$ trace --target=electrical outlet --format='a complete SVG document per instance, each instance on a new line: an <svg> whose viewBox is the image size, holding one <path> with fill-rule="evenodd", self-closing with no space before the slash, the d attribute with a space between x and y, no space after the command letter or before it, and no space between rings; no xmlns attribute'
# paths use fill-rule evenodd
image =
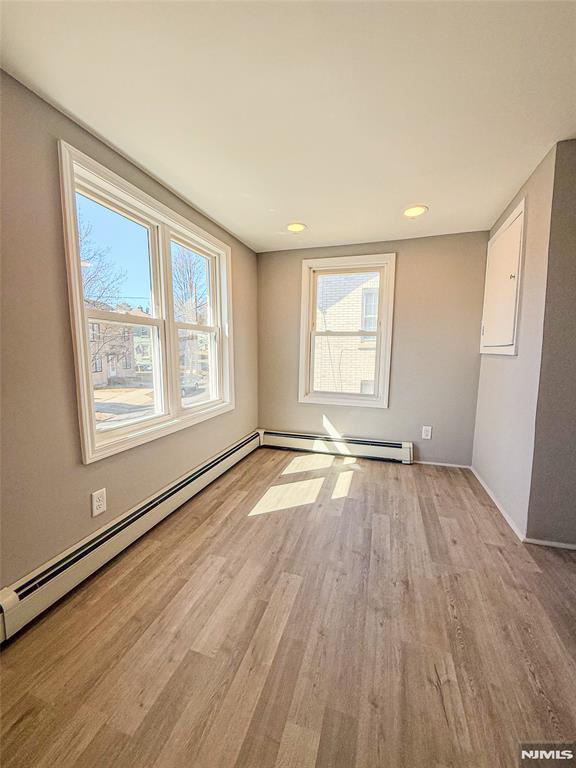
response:
<svg viewBox="0 0 576 768"><path fill-rule="evenodd" d="M423 426L422 429L422 439L426 440L430 440L432 437L432 426Z"/></svg>
<svg viewBox="0 0 576 768"><path fill-rule="evenodd" d="M106 489L104 488L91 493L91 500L92 516L95 517L105 512L106 510Z"/></svg>

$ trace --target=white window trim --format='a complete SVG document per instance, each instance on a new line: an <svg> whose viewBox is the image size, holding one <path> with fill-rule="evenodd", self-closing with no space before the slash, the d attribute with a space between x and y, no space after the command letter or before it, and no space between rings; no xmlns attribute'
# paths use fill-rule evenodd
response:
<svg viewBox="0 0 576 768"><path fill-rule="evenodd" d="M232 410L235 406L232 313L231 248L227 245L65 142L59 141L59 148L65 245L76 376L83 463L87 464L188 427ZM107 205L111 200L137 220L143 216L157 227L158 238L151 238L151 271L161 305L157 317L98 311L93 313L102 319L157 327L164 340L161 364L164 384L162 395L165 412L156 417L97 432L94 418L88 324L83 297L77 226L75 194L79 185L105 192ZM183 324L175 323L172 312L170 237L210 257L214 279L218 286L217 297L220 320L219 344L221 352L218 374L220 381L221 399L186 409L181 404L178 379L179 353L175 329Z"/></svg>
<svg viewBox="0 0 576 768"><path fill-rule="evenodd" d="M299 364L299 402L306 403L384 408L388 408L394 302L395 267L396 253L323 258L302 260L301 322ZM378 328L376 332L366 332L360 335L379 335L379 363L377 373L377 392L373 395L316 392L311 390L311 366L313 323L315 305L313 272L332 272L349 269L360 270L366 268L381 268L379 303Z"/></svg>

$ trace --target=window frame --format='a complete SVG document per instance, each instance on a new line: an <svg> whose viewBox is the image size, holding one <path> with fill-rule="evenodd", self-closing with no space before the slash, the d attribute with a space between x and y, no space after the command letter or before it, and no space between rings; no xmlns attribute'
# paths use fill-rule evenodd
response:
<svg viewBox="0 0 576 768"><path fill-rule="evenodd" d="M300 339L298 401L304 403L385 408L389 408L389 390L391 359L394 301L395 267L396 253L304 259L302 263L301 318ZM378 322L376 330L370 331L360 328L354 331L344 332L317 331L315 327L317 275L335 273L380 271ZM373 395L354 393L332 393L312 389L314 367L313 362L313 339L317 336L332 336L358 336L362 339L361 348L365 345L367 337L376 337L375 391Z"/></svg>
<svg viewBox="0 0 576 768"><path fill-rule="evenodd" d="M231 248L224 243L64 141L59 141L61 189L68 282L83 463L87 464L188 427L235 409L232 314ZM75 192L85 195L148 228L151 278L151 315L87 309L84 302L77 225ZM96 429L93 400L89 326L91 322L111 322L155 327L157 336L155 370L160 380L161 412L151 417L136 419L129 423ZM173 311L171 245L172 239L209 258L214 265L214 284L215 316L210 319L218 335L218 398L188 408L181 403L179 377L179 349L176 323Z"/></svg>

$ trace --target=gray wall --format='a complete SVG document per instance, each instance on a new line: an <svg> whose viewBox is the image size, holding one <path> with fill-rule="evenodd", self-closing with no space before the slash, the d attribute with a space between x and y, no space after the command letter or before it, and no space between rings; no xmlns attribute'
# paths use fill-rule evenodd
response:
<svg viewBox="0 0 576 768"><path fill-rule="evenodd" d="M576 462L574 439L576 428L576 366L574 297L576 293L575 141L565 142L547 156L502 215L501 221L521 197L526 197L526 243L517 357L478 356L478 350L487 232L389 242L254 255L247 247L11 78L2 74L2 583L9 584L111 520L257 426L324 433L324 414L342 434L415 441L419 460L464 464L471 462L475 413L474 466L518 529L535 538L576 542ZM237 409L217 418L85 467L81 459L61 215L57 143L61 137L232 246ZM365 409L297 403L301 262L302 258L385 252L398 253L389 409ZM102 487L108 489L108 512L94 521L90 516L89 492ZM421 425L433 424L433 441L420 441ZM260 413L258 419L258 341L260 352ZM531 476L530 516L527 523Z"/></svg>
<svg viewBox="0 0 576 768"><path fill-rule="evenodd" d="M576 139L557 144L551 221L542 361L536 420L536 433L531 491L528 515L528 536L532 538L576 544Z"/></svg>
<svg viewBox="0 0 576 768"><path fill-rule="evenodd" d="M487 234L479 232L381 243L263 253L258 256L259 290L260 427L324 433L323 416L327 417L342 435L415 441L418 460L469 465L471 461L479 363L478 353ZM394 326L391 369L390 404L388 410L298 403L298 380L301 262L304 258L376 253L397 252ZM421 425L433 425L433 440L421 441Z"/></svg>
<svg viewBox="0 0 576 768"><path fill-rule="evenodd" d="M501 508L514 524L520 534L524 535L526 531L534 446L535 422L542 343L555 154L553 149L534 172L494 225L491 235L522 198L526 198L525 221L525 244L518 332L518 356L481 355L481 361L474 444L473 467L491 491Z"/></svg>
<svg viewBox="0 0 576 768"><path fill-rule="evenodd" d="M253 252L52 107L6 75L2 75L2 240L3 264L2 351L3 420L2 487L2 584L7 585L127 510L257 426L257 265ZM236 410L85 467L82 463L80 445L64 253L57 144L60 137L232 246L232 283L234 311ZM103 487L108 491L108 512L94 520L90 515L89 492Z"/></svg>

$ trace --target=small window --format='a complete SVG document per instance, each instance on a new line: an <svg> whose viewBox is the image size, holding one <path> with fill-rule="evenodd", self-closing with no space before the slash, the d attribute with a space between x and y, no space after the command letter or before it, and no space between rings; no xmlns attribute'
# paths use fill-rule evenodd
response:
<svg viewBox="0 0 576 768"><path fill-rule="evenodd" d="M301 353L300 358L300 401L379 407L387 407L392 321L395 254L377 256L349 257L308 260L303 261Z"/></svg>
<svg viewBox="0 0 576 768"><path fill-rule="evenodd" d="M234 407L233 395L230 297L228 291L231 249L70 146L61 143L68 265L76 340L76 364L81 394L81 422L85 463L93 461L225 412Z"/></svg>
<svg viewBox="0 0 576 768"><path fill-rule="evenodd" d="M91 368L93 373L102 373L103 369L102 358L100 355L95 355L92 359Z"/></svg>

